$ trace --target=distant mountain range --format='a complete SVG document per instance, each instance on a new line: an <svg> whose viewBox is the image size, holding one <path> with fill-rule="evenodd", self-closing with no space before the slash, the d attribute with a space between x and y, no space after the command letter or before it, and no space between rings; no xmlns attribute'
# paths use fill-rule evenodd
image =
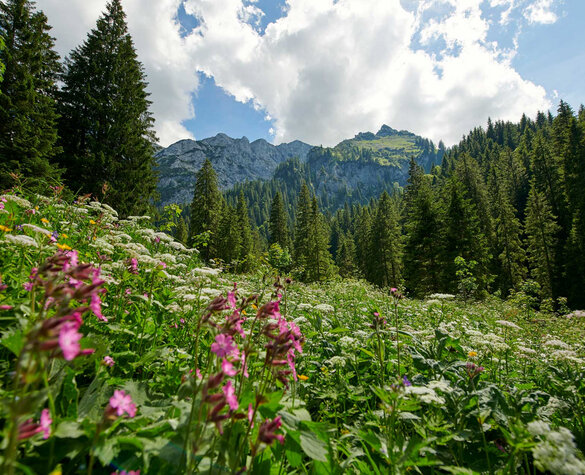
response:
<svg viewBox="0 0 585 475"><path fill-rule="evenodd" d="M437 148L431 141L407 131L398 131L384 124L376 134L370 132L360 133L352 139L345 140L334 147L317 147L298 141L275 146L261 139L250 143L247 138L233 139L224 134L198 141L182 140L156 153L159 177L160 206L172 203L186 204L192 200L196 174L206 158L210 160L218 176L219 187L223 190L228 190L237 184L276 178L274 174L278 167L294 157L298 158L316 193L320 195L334 195L342 199L353 196L355 190L361 202L397 185L405 186L408 175L408 162L412 156L428 171L436 164L440 164L445 150L441 142Z"/></svg>
<svg viewBox="0 0 585 475"><path fill-rule="evenodd" d="M274 146L262 138L250 143L246 137L235 139L221 133L215 136L198 141L186 139L179 141L155 153L158 165L160 204L164 205L172 203L190 203L193 197L196 173L201 167L206 158L210 160L218 176L219 189L225 190L237 183L254 180L271 178L277 166L292 157L297 157L304 161L312 146L299 141Z"/></svg>

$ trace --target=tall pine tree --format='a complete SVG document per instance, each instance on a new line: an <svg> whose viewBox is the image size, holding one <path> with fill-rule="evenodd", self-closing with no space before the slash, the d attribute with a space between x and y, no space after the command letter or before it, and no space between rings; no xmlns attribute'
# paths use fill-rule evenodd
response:
<svg viewBox="0 0 585 475"><path fill-rule="evenodd" d="M277 191L274 196L271 207L270 214L269 229L270 235L269 244L278 244L283 250L291 247L289 231L287 223L287 217L282 196L279 190Z"/></svg>
<svg viewBox="0 0 585 475"><path fill-rule="evenodd" d="M219 190L217 182L217 176L210 161L206 159L201 169L197 172L196 177L194 196L191 206L191 213L188 243L192 247L196 241L196 237L204 233L209 233L210 237L207 240L207 244L204 248L200 250L202 258L207 261L212 257L216 257L217 253L216 245L222 209L223 198Z"/></svg>
<svg viewBox="0 0 585 475"><path fill-rule="evenodd" d="M152 128L153 124L143 66L139 61L128 29L120 0L112 0L107 4L105 13L98 19L96 28L91 31L82 45L73 50L66 64L60 101L60 131L63 153L60 158L62 165L68 169L66 175L70 187L99 197L114 207L123 215L144 213L149 207L152 199L156 194L156 176L153 168L155 164L153 146L156 139Z"/></svg>
<svg viewBox="0 0 585 475"><path fill-rule="evenodd" d="M49 184L59 177L59 170L50 162L59 150L56 144L57 139L56 84L60 68L58 55L54 50L54 39L49 35L50 27L44 14L33 10L33 2L26 0L8 0L0 4L0 34L4 37L5 47L0 50L0 61L5 67L3 79L0 83L0 189L9 186L11 182L9 172L15 172L23 175L29 187L41 191Z"/></svg>

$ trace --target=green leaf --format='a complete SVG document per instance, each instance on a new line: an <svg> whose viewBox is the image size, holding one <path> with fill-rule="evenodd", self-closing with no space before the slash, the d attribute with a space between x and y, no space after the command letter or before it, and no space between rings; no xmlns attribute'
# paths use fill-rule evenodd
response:
<svg viewBox="0 0 585 475"><path fill-rule="evenodd" d="M10 330L12 331L5 332L2 337L2 340L0 340L0 344L9 350L15 355L18 356L20 353L24 345L24 338L22 330Z"/></svg>
<svg viewBox="0 0 585 475"><path fill-rule="evenodd" d="M300 435L300 443L301 447L307 456L308 455L311 459L326 462L327 462L328 448L326 444L322 441L316 437L316 435L311 432L307 432L303 431Z"/></svg>
<svg viewBox="0 0 585 475"><path fill-rule="evenodd" d="M85 431L81 427L79 423L75 421L62 421L57 427L53 435L58 438L70 438L75 439L86 435Z"/></svg>

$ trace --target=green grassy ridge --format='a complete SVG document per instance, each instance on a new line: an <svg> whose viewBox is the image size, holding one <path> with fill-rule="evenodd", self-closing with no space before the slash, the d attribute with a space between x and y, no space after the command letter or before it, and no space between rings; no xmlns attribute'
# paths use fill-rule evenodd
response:
<svg viewBox="0 0 585 475"><path fill-rule="evenodd" d="M494 297L480 303L466 303L442 294L425 300L399 299L362 281L340 280L319 285L283 284L280 309L285 318L298 324L306 340L295 364L299 379L287 389L275 383L246 442L241 442L247 427L246 418L226 423L223 436L208 422L193 428L201 432L197 458L191 460L201 472L215 467L226 472L243 461L257 473L372 473L413 470L428 474L431 466L443 473L470 473L500 470L524 474L536 468L564 474L569 466L578 474L585 442L583 419L584 325L582 319L534 312L521 298L508 303ZM103 311L109 322L100 322L91 312L84 315L82 347L96 349L94 354L72 360L52 359L48 379L54 402L52 435L45 441L40 434L19 444L19 460L34 473L45 473L60 463L65 473L86 468L93 445L96 473L110 473L115 469L141 469L141 473L181 473L185 430L189 420L191 380L188 372L207 359L216 330L205 327L199 352L194 353L194 335L206 304L220 293L227 295L236 281L240 295L260 294L259 304L273 298L273 271L259 263L256 272L242 277L202 266L197 254L147 226L149 219L139 216L120 221L112 209L99 203L71 204L54 197L29 196L29 201L8 195L0 213L1 273L6 289L0 293L0 303L14 308L1 314L2 354L0 398L12 400L11 370L32 327L30 294L23 289L31 271L61 248L78 250L80 260L100 267L107 291L102 297ZM115 387L129 393L139 409L136 418L120 418L105 433L94 435ZM262 419L282 416L285 444L265 444L252 460L250 452ZM233 384L242 384L239 413L253 401L263 353L261 344L251 363L251 381L236 375ZM24 417L38 419L41 407L47 406L47 394L41 383ZM10 424L10 404L0 410L5 436ZM248 308L244 330L251 331L253 309ZM470 379L468 362L484 369ZM137 259L138 275L128 272L131 258ZM117 361L111 369L102 364L105 355ZM234 461L240 446L249 457ZM538 431L538 424L550 427L547 433ZM381 320L372 329L376 312ZM403 376L413 385L405 387Z"/></svg>

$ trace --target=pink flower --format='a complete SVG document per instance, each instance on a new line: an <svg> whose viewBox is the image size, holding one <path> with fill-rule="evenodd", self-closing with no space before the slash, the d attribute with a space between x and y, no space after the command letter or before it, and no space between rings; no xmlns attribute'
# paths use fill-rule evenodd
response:
<svg viewBox="0 0 585 475"><path fill-rule="evenodd" d="M82 337L82 334L78 332L79 326L77 322L69 321L63 324L58 337L59 345L63 353L65 360L70 361L77 357L81 351L79 342Z"/></svg>
<svg viewBox="0 0 585 475"><path fill-rule="evenodd" d="M123 390L115 390L114 395L110 398L109 402L109 406L114 409L117 416L121 416L125 413L132 418L136 415L136 405L132 401L131 395L125 393Z"/></svg>
<svg viewBox="0 0 585 475"><path fill-rule="evenodd" d="M43 433L43 439L48 439L50 435L51 431L51 426L52 422L53 422L51 418L49 409L43 409L43 410L40 417L40 429Z"/></svg>
<svg viewBox="0 0 585 475"><path fill-rule="evenodd" d="M30 292L31 291L33 287L33 283L31 282L25 282L27 283L23 283L23 287L25 290Z"/></svg>
<svg viewBox="0 0 585 475"><path fill-rule="evenodd" d="M279 429L282 425L280 416L278 416L272 420L268 419L260 426L258 437L258 440L270 446L274 440L278 440L282 445L284 442L284 436L280 434L276 434L275 431Z"/></svg>
<svg viewBox="0 0 585 475"><path fill-rule="evenodd" d="M272 301L265 304L258 309L257 316L260 319L269 317L278 320L281 315L279 311L279 301Z"/></svg>
<svg viewBox="0 0 585 475"><path fill-rule="evenodd" d="M99 320L106 322L108 322L108 318L104 317L101 311L101 299L97 292L93 292L91 296L91 299L89 307L92 312L97 316Z"/></svg>
<svg viewBox="0 0 585 475"><path fill-rule="evenodd" d="M233 292L228 292L228 298L227 296L229 306L233 309L236 309L236 296L235 292L231 291Z"/></svg>
<svg viewBox="0 0 585 475"><path fill-rule="evenodd" d="M239 353L237 346L233 340L231 336L222 334L216 335L215 342L211 346L211 351L221 358L229 355L237 357Z"/></svg>
<svg viewBox="0 0 585 475"><path fill-rule="evenodd" d="M5 311L12 310L13 308L13 306L9 305L0 305L0 311Z"/></svg>
<svg viewBox="0 0 585 475"><path fill-rule="evenodd" d="M167 267L166 263L161 261L161 263L160 261L157 267L157 269L161 270L166 268Z"/></svg>
<svg viewBox="0 0 585 475"><path fill-rule="evenodd" d="M237 399L235 395L235 389L232 384L229 380L224 387L223 386L222 390L226 398L226 400L231 410L235 411L238 407L238 403Z"/></svg>
<svg viewBox="0 0 585 475"><path fill-rule="evenodd" d="M235 369L231 362L224 358L222 362L222 371L228 376L232 377L236 375L238 371Z"/></svg>
<svg viewBox="0 0 585 475"><path fill-rule="evenodd" d="M104 356L103 361L104 365L111 367L113 367L115 363L114 359L112 357L108 356Z"/></svg>
<svg viewBox="0 0 585 475"><path fill-rule="evenodd" d="M196 376L200 382L203 378L203 377L200 370L199 369L198 367L196 370Z"/></svg>

